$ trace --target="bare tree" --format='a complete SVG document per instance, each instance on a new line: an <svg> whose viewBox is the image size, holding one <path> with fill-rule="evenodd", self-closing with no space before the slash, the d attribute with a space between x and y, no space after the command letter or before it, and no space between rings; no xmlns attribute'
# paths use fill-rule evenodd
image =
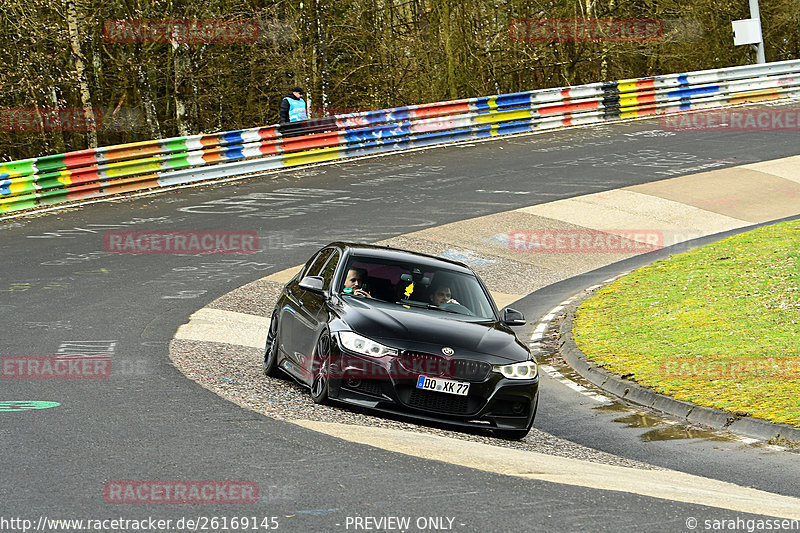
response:
<svg viewBox="0 0 800 533"><path fill-rule="evenodd" d="M87 143L90 148L95 148L98 146L97 130L97 120L94 111L91 92L88 79L85 57L81 48L81 35L78 23L78 12L75 5L74 0L64 0L68 28L71 48L73 56L80 89L81 102L83 106L87 127Z"/></svg>

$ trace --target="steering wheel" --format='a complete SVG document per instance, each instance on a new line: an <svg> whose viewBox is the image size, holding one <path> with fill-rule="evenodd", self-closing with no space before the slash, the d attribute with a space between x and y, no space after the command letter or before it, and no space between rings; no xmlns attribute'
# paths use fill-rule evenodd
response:
<svg viewBox="0 0 800 533"><path fill-rule="evenodd" d="M447 302L439 306L442 309L453 311L470 316L475 316L473 312L470 309L463 305L459 304Z"/></svg>

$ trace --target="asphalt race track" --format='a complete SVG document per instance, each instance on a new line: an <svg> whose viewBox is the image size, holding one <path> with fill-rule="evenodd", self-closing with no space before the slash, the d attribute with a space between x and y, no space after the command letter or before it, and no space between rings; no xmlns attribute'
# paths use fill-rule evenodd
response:
<svg viewBox="0 0 800 533"><path fill-rule="evenodd" d="M0 379L0 401L50 401L60 406L36 410L0 410L1 444L6 452L0 485L0 530L17 530L1 520L80 519L171 519L173 526L181 517L275 517L281 531L399 531L381 517L410 517L409 531L703 531L704 520L753 520L765 517L631 494L508 476L392 452L335 438L238 408L186 378L171 366L166 344L191 313L234 288L305 261L319 247L335 239L372 241L477 216L702 171L797 155L798 134L775 132L731 133L663 132L655 119L468 144L267 175L253 179L108 202L0 222L0 325L0 356L46 356L92 352L110 356L115 370L105 379ZM590 401L545 376L536 428L570 440L639 461L788 496L800 497L800 468L797 454L702 439L643 441L642 430L614 422L615 413L594 410ZM246 255L107 254L103 240L107 230L254 230L259 236L260 252ZM243 480L258 483L258 502L238 505L112 504L104 500L104 485L115 480ZM543 289L521 302L532 322L568 296L624 268L615 266Z"/></svg>

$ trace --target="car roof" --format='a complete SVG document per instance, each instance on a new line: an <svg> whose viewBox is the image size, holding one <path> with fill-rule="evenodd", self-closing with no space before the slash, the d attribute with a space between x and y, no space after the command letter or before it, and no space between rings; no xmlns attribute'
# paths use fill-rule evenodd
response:
<svg viewBox="0 0 800 533"><path fill-rule="evenodd" d="M455 261L430 255L394 248L366 243L336 241L325 247L335 246L340 247L347 253L365 257L384 259L407 262L412 261L422 265L440 268L448 268L457 271L469 274L474 274L473 270L465 264Z"/></svg>

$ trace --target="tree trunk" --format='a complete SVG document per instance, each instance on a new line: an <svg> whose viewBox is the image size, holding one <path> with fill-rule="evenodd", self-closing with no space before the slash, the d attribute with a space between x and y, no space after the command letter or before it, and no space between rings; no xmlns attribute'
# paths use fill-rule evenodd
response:
<svg viewBox="0 0 800 533"><path fill-rule="evenodd" d="M187 55L189 45L178 43L175 38L170 41L172 51L173 61L173 98L175 110L175 119L177 132L178 136L186 136L190 135L191 129L186 116L186 103L183 96L185 76L188 70L189 59Z"/></svg>
<svg viewBox="0 0 800 533"><path fill-rule="evenodd" d="M455 45L453 41L453 26L451 18L451 8L449 0L442 1L441 23L444 32L445 50L447 64L446 71L446 84L448 91L448 98L453 99L458 99L458 90L456 80L456 74L457 62L454 49Z"/></svg>
<svg viewBox="0 0 800 533"><path fill-rule="evenodd" d="M56 153L63 153L67 151L64 142L63 133L61 129L57 129L52 132L54 147ZM59 106L57 91L55 87L52 87L49 93L50 103L51 109L57 110Z"/></svg>
<svg viewBox="0 0 800 533"><path fill-rule="evenodd" d="M315 14L317 34L317 43L320 72L321 100L321 104L323 116L327 115L328 104L329 76L326 50L325 15L325 4L319 0L315 1Z"/></svg>
<svg viewBox="0 0 800 533"><path fill-rule="evenodd" d="M79 35L77 10L73 0L65 0L66 16L71 47L74 57L76 70L80 87L80 94L87 126L87 143L89 148L94 148L98 147L96 118L94 113L91 95L86 69L86 62L81 48L80 33Z"/></svg>
<svg viewBox="0 0 800 533"><path fill-rule="evenodd" d="M135 70L137 87L145 114L145 118L150 139L159 139L162 137L158 118L155 103L152 96L147 68L143 59L141 47L135 46L134 58L139 58L136 62Z"/></svg>

